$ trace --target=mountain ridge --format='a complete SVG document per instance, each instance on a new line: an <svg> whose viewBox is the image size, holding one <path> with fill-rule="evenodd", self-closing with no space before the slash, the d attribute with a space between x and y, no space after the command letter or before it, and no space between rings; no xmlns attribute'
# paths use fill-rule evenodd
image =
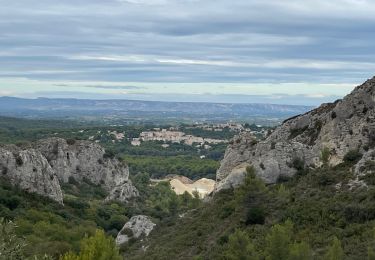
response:
<svg viewBox="0 0 375 260"><path fill-rule="evenodd" d="M326 103L306 113L287 119L279 126L264 140L259 142L250 134L244 133L236 137L227 148L226 153L217 174L217 183L216 190L226 189L241 184L243 179L246 167L251 165L255 168L258 175L267 183L275 183L279 177L290 177L298 171L297 167L306 167L315 168L323 165L322 154L325 149L328 154L327 164L334 166L342 162L347 153L356 151L364 157L359 164L364 165L364 159L374 158L375 136L375 76L356 88L341 100L331 103ZM358 174L366 174L359 171L360 167L356 167Z"/></svg>
<svg viewBox="0 0 375 260"><path fill-rule="evenodd" d="M60 117L75 114L78 116L90 115L103 116L128 116L137 113L145 114L152 113L160 114L165 113L174 117L179 116L193 115L195 117L199 116L208 117L220 116L229 119L238 117L271 116L285 119L285 118L308 111L313 107L309 106L287 105L253 103L240 103L236 104L232 103L215 103L193 102L171 102L151 101L129 100L103 100L81 99L53 99L49 98L27 99L12 97L0 97L0 110L3 115L10 116L21 115L29 117Z"/></svg>

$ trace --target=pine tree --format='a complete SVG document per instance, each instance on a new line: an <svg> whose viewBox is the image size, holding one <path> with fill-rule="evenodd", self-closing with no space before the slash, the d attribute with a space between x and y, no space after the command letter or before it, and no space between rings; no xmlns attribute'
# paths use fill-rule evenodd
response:
<svg viewBox="0 0 375 260"><path fill-rule="evenodd" d="M64 260L121 260L122 258L116 245L112 237L107 237L103 230L97 230L95 235L91 237L83 239L81 243L81 249L79 254L77 255L71 252L66 254L59 259Z"/></svg>
<svg viewBox="0 0 375 260"><path fill-rule="evenodd" d="M246 232L240 230L236 230L233 234L229 236L229 238L224 254L224 258L228 260L255 260L259 259L258 255L257 255L254 247L250 240L250 239L246 233Z"/></svg>
<svg viewBox="0 0 375 260"><path fill-rule="evenodd" d="M325 260L340 260L344 259L344 253L341 245L341 241L336 237L334 237L332 244L328 249L327 253L325 257Z"/></svg>
<svg viewBox="0 0 375 260"><path fill-rule="evenodd" d="M267 260L285 260L289 258L290 251L292 232L293 225L291 221L287 221L286 223L282 225L278 224L272 227L270 232L271 233L267 235L266 240L267 243L265 251L266 257Z"/></svg>
<svg viewBox="0 0 375 260"><path fill-rule="evenodd" d="M367 259L370 260L375 260L374 242L374 241L372 242L370 247L368 247L368 255ZM373 239L375 239L375 227L373 230Z"/></svg>
<svg viewBox="0 0 375 260"><path fill-rule="evenodd" d="M0 219L0 260L18 260L24 259L23 250L26 245L25 241L22 239L16 236L15 231L16 226L13 222L4 220L5 219Z"/></svg>
<svg viewBox="0 0 375 260"><path fill-rule="evenodd" d="M312 252L310 247L307 243L303 242L299 243L295 243L291 246L288 260L311 260L312 258Z"/></svg>

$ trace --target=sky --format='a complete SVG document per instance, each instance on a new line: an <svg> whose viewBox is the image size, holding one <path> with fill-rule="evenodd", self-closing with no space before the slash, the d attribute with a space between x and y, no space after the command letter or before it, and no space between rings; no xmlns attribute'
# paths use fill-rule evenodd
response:
<svg viewBox="0 0 375 260"><path fill-rule="evenodd" d="M312 105L333 101L347 94L357 85L374 76L375 72L375 1L365 0L157 0L16 0L0 0L0 96L13 96L30 98L45 97L108 99L130 99L172 101L186 101Z"/></svg>

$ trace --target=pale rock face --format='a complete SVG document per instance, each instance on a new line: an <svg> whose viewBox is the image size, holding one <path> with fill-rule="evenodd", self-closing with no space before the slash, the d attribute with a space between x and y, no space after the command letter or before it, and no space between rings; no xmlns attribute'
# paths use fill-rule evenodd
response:
<svg viewBox="0 0 375 260"><path fill-rule="evenodd" d="M357 164L354 169L356 174L359 175L375 174L375 150L370 150L366 152L361 159Z"/></svg>
<svg viewBox="0 0 375 260"><path fill-rule="evenodd" d="M153 223L149 217L142 215L136 215L138 216L133 216L124 226L120 232L118 234L116 238L116 244L119 245L123 244L127 242L132 238L138 239L139 238L143 235L147 237L149 235L156 225L156 224Z"/></svg>
<svg viewBox="0 0 375 260"><path fill-rule="evenodd" d="M115 200L126 201L130 198L138 196L138 192L129 179L129 168L116 159L104 158L105 151L100 145L86 141L75 141L68 144L66 140L59 138L50 138L36 142L32 147L21 151L16 146L9 146L0 150L0 168L7 172L5 177L8 177L14 185L18 185L23 189L43 195L62 203L62 194L60 184L68 182L70 178L74 178L77 182L86 179L95 184L103 186L109 193L108 200ZM16 163L22 161L22 165Z"/></svg>
<svg viewBox="0 0 375 260"><path fill-rule="evenodd" d="M61 182L68 182L71 177L79 181L85 178L98 185L103 185L111 195L106 199L125 201L132 197L138 196L138 192L129 179L129 171L128 167L117 160L118 159L105 158L105 150L98 144L87 141L75 141L68 144L66 140L59 138L48 138L50 139L40 140L37 144L38 149L44 154L52 167L56 172Z"/></svg>
<svg viewBox="0 0 375 260"><path fill-rule="evenodd" d="M63 201L63 196L56 173L53 170L45 158L40 152L33 149L21 150L15 147L7 147L11 149L0 148L0 165L1 175L6 178L8 178L13 185L17 185L24 190L31 193L36 193L50 198L60 203Z"/></svg>
<svg viewBox="0 0 375 260"><path fill-rule="evenodd" d="M351 150L358 150L365 155L359 164L364 165L375 147L375 77L357 88L343 99L329 104L325 104L305 114L288 119L263 141L256 143L250 134L245 133L235 137L227 149L223 160L217 174L216 191L230 187L234 183L238 185L240 177L238 166L245 164L252 165L256 170L257 175L261 177L266 183L275 183L280 176L293 176L296 172L292 165L294 160L298 158L303 161L306 167L318 167L322 166L321 152L324 148L328 148L330 152L329 165L336 165L342 162L346 153ZM242 167L243 174L246 169ZM356 170L359 171L359 165Z"/></svg>

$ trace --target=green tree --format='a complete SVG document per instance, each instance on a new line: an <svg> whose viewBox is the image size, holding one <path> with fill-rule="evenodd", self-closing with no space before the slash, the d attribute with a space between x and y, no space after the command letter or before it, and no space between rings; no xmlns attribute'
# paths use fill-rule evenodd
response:
<svg viewBox="0 0 375 260"><path fill-rule="evenodd" d="M26 245L25 241L22 239L16 236L15 231L16 226L13 222L4 220L5 219L0 219L0 260L20 260L24 259L23 250Z"/></svg>
<svg viewBox="0 0 375 260"><path fill-rule="evenodd" d="M288 220L283 224L278 224L272 227L270 233L266 237L266 242L267 242L265 250L266 260L284 260L288 259L290 252L291 241L293 225L292 222Z"/></svg>
<svg viewBox="0 0 375 260"><path fill-rule="evenodd" d="M368 255L367 259L370 260L375 260L375 252L373 248L374 248L374 240L373 242L372 240L371 245L372 246L368 247ZM375 238L375 227L373 230L373 241Z"/></svg>
<svg viewBox="0 0 375 260"><path fill-rule="evenodd" d="M116 245L112 237L107 237L103 230L97 230L94 236L86 238L82 240L80 252L78 255L71 252L66 254L59 259L63 260L121 260L122 258Z"/></svg>
<svg viewBox="0 0 375 260"><path fill-rule="evenodd" d="M325 256L325 260L340 260L344 259L344 253L341 245L341 241L336 237L334 237L332 244L328 249L328 250Z"/></svg>
<svg viewBox="0 0 375 260"><path fill-rule="evenodd" d="M303 242L299 243L295 243L290 247L290 251L288 260L311 260L312 258L312 252L310 247L307 243Z"/></svg>
<svg viewBox="0 0 375 260"><path fill-rule="evenodd" d="M233 234L229 236L228 242L225 248L224 257L224 259L231 260L255 260L259 259L259 257L256 253L254 246L251 242L250 239L246 233L246 232L237 229Z"/></svg>
<svg viewBox="0 0 375 260"><path fill-rule="evenodd" d="M374 250L370 247L368 249L368 255L367 259L370 260L375 260L375 254Z"/></svg>
<svg viewBox="0 0 375 260"><path fill-rule="evenodd" d="M267 190L267 189L264 183L261 179L256 176L255 168L252 166L246 168L246 170L244 182L240 187L235 190L236 201L242 205L243 203L248 204L246 205L252 204L254 205L257 200L261 200L264 194L266 194Z"/></svg>

